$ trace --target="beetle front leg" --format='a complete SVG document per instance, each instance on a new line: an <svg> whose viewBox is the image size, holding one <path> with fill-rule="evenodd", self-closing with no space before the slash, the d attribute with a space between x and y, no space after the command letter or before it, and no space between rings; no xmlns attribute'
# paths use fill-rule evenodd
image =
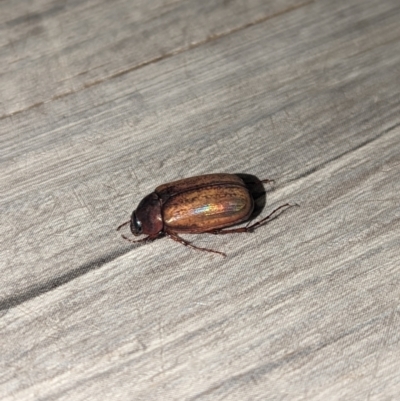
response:
<svg viewBox="0 0 400 401"><path fill-rule="evenodd" d="M165 233L172 239L175 241L180 243L184 245L198 250L205 251L222 255L222 256L226 257L226 254L221 252L206 248L198 247L185 240L176 234L177 233L170 232Z"/></svg>
<svg viewBox="0 0 400 401"><path fill-rule="evenodd" d="M139 240L133 240L129 238L124 235L122 235L122 238L132 243L144 242L148 242L153 241L159 237L159 235L153 236L149 236Z"/></svg>
<svg viewBox="0 0 400 401"><path fill-rule="evenodd" d="M118 226L116 230L119 231L121 228L130 223L131 220L129 220L125 222Z"/></svg>
<svg viewBox="0 0 400 401"><path fill-rule="evenodd" d="M297 204L293 204L287 203L283 205L282 205L271 212L268 216L257 222L251 225L244 227L233 229L223 229L210 231L209 233L217 235L220 234L241 233L246 232L250 232L262 225L271 220L271 217L276 217L278 216L273 216L280 210L285 207L300 206Z"/></svg>

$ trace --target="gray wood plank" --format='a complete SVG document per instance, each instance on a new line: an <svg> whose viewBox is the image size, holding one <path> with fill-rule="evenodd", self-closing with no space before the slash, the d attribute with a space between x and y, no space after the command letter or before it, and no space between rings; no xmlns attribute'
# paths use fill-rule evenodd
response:
<svg viewBox="0 0 400 401"><path fill-rule="evenodd" d="M73 94L86 88L114 78L212 41L253 24L256 24L310 3L313 0L273 0L266 2L261 0L183 1L142 1L116 0L111 2L105 0L73 1L54 1L42 0L29 3L3 0L0 18L0 48L2 84L2 110L0 118L5 118L32 108L40 108L45 103Z"/></svg>
<svg viewBox="0 0 400 401"><path fill-rule="evenodd" d="M7 400L223 400L396 400L400 392L399 237L400 136L399 105L400 78L399 1L357 0L332 2L323 0L303 4L293 2L253 3L247 14L234 11L244 7L242 2L201 3L170 2L165 16L160 10L168 3L138 3L138 13L127 13L128 2L47 3L35 2L27 14L6 1L3 28L9 37L24 36L40 21L43 36L57 32L58 24L72 23L72 36L53 46L59 53L38 40L36 50L24 43L18 67L7 58L15 41L3 42L1 88L4 117L0 122L2 147L1 194L2 226L0 272L0 398ZM227 252L228 258L196 252L166 239L134 247L120 239L114 228L128 217L140 199L159 184L186 176L217 171L248 173L277 180L268 193L264 214L286 201L300 203L252 235L186 236L197 244ZM154 35L134 54L128 55L129 40L154 26ZM193 46L181 27L196 23L198 46ZM120 40L124 43L117 59L110 61L109 49ZM48 75L57 56L65 60L56 75ZM25 93L16 90L33 67ZM57 84L62 76L68 76L69 92ZM220 21L223 34L212 37ZM119 26L109 23L110 16L123 23ZM266 18L270 5L276 15ZM47 77L47 84L33 85Z"/></svg>

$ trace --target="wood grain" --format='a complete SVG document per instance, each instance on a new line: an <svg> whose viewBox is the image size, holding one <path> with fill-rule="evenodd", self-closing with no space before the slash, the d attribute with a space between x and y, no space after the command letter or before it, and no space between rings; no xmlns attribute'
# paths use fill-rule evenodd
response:
<svg viewBox="0 0 400 401"><path fill-rule="evenodd" d="M25 2L6 0L0 4L0 83L1 197L2 233L0 240L0 399L5 400L363 400L398 400L400 392L400 203L400 4L397 0L232 1L99 1L73 2L41 0ZM287 201L300 203L252 234L184 236L198 245L226 252L228 257L198 252L167 239L136 246L124 242L114 228L127 219L141 198L161 184L189 176L216 172L245 173L276 180L274 186L267 187L267 203L260 218Z"/></svg>

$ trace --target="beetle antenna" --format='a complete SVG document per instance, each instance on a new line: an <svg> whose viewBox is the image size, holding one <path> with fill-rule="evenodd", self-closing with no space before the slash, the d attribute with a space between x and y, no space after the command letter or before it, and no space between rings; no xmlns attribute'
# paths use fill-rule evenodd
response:
<svg viewBox="0 0 400 401"><path fill-rule="evenodd" d="M124 226L130 223L130 220L128 220L128 221L123 223L119 226L118 227L116 230L118 231Z"/></svg>
<svg viewBox="0 0 400 401"><path fill-rule="evenodd" d="M275 180L271 179L264 179L260 181L263 183L268 183L275 184Z"/></svg>

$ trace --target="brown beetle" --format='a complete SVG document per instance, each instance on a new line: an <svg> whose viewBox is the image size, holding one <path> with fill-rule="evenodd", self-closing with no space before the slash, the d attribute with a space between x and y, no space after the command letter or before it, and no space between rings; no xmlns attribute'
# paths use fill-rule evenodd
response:
<svg viewBox="0 0 400 401"><path fill-rule="evenodd" d="M249 190L242 179L238 175L230 174L210 174L187 178L158 186L155 191L145 197L133 212L130 220L120 225L117 230L130 223L131 232L136 236L147 233L147 237L140 240L132 240L123 235L122 237L131 242L142 242L151 241L165 235L186 246L201 250L220 254L226 257L224 253L210 249L197 247L180 237L177 233L199 233L222 234L248 232L253 230L267 221L280 209L291 206L289 202L279 207L263 219L249 226L232 229L225 228L247 221L254 211L254 200ZM263 184L272 180L262 180Z"/></svg>

